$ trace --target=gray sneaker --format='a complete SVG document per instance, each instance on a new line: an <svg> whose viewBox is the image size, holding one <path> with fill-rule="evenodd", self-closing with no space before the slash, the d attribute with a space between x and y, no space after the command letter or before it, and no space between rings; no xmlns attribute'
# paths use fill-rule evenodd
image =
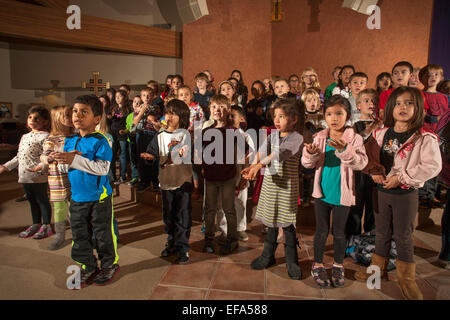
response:
<svg viewBox="0 0 450 320"><path fill-rule="evenodd" d="M244 242L248 241L249 238L247 233L244 231L238 231L239 239L239 240Z"/></svg>

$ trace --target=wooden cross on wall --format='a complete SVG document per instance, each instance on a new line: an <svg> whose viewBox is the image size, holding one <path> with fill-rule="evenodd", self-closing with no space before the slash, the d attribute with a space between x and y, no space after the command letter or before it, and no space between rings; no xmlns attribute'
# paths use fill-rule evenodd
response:
<svg viewBox="0 0 450 320"><path fill-rule="evenodd" d="M99 79L100 72L93 72L93 75L94 79L90 79L88 84L85 82L82 83L82 88L89 88L91 92L92 90L97 97L100 90L101 91L104 89L102 88L109 89L110 87L110 82L103 83L102 79Z"/></svg>
<svg viewBox="0 0 450 320"><path fill-rule="evenodd" d="M282 8L282 0L272 0L272 22L279 22L283 20L284 16Z"/></svg>

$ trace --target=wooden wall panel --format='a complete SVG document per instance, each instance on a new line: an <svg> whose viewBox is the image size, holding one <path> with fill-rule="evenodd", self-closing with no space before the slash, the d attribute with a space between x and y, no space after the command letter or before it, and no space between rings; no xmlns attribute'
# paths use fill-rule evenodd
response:
<svg viewBox="0 0 450 320"><path fill-rule="evenodd" d="M181 33L162 29L84 15L81 18L81 30L69 30L66 25L66 21L69 15L59 9L41 7L24 3L5 0L0 0L0 35L30 39L56 43L67 44L73 46L107 50L117 52L140 54L156 56L180 58L182 49L181 38Z"/></svg>

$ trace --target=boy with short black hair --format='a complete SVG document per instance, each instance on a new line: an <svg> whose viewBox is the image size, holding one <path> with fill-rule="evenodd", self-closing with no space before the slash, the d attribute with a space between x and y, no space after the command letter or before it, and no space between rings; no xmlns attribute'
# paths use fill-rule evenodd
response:
<svg viewBox="0 0 450 320"><path fill-rule="evenodd" d="M392 88L381 93L379 103L379 115L382 120L384 117L384 109L386 105L388 99L392 92L397 88L403 86L408 86L410 78L414 71L412 64L406 61L402 61L395 64L392 70ZM430 109L425 99L425 104L424 106L425 110ZM423 96L423 92L421 90L422 94Z"/></svg>
<svg viewBox="0 0 450 320"><path fill-rule="evenodd" d="M66 138L63 152L56 152L52 155L58 163L61 171L68 171L68 177L71 184L72 199L70 205L70 219L73 241L71 256L74 261L81 265L81 286L83 287L93 279L96 285L106 285L119 270L117 247L117 238L113 231L113 216L112 189L107 176L112 158L112 150L106 137L95 130L103 115L103 105L95 95L84 95L76 98L73 109L73 122L75 127L80 132L70 137ZM92 251L96 248L101 264L101 270L97 266L97 259ZM95 245L92 235L95 234Z"/></svg>

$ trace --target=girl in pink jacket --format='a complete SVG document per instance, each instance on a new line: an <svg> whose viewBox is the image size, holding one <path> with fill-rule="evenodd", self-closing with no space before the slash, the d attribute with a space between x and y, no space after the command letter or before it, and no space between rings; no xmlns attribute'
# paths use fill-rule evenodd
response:
<svg viewBox="0 0 450 320"><path fill-rule="evenodd" d="M438 175L441 169L442 164L437 135L430 130L423 127L424 121L424 98L418 89L410 87L399 87L392 93L387 102L384 123L385 127L374 132L365 144L369 158L369 164L363 171L369 174L377 185L379 212L375 215L376 233L375 252L372 257L372 265L380 267L382 279L388 280L387 269L391 238L395 240L398 256L396 263L398 282L406 299L422 299L423 297L415 281L415 270L413 238L414 224L418 209L418 189L422 187L426 181ZM357 280L366 281L370 275L363 269L354 274Z"/></svg>
<svg viewBox="0 0 450 320"><path fill-rule="evenodd" d="M344 285L344 272L343 261L345 256L346 242L345 229L351 205L355 205L354 178L354 170L361 170L369 163L365 150L362 136L356 134L353 128L344 126L351 116L351 105L347 99L339 95L334 95L327 101L324 110L325 119L328 128L317 133L312 144L305 144L301 161L304 168L316 168L314 180L314 187L312 196L316 198L315 204L316 230L314 240L314 261L311 272L317 285L321 287L329 287L330 283L323 262L323 256L330 226L330 215L333 210L334 261L332 268L332 282L335 287L340 287Z"/></svg>

